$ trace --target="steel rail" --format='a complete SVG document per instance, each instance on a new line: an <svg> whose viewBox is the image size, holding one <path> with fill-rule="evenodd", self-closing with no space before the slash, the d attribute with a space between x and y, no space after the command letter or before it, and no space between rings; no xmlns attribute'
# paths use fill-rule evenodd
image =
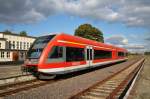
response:
<svg viewBox="0 0 150 99"><path fill-rule="evenodd" d="M83 91L78 93L78 94L75 95L70 97L70 99L94 99L92 98L99 99L103 98L106 99L113 99L120 96L117 95L121 95L121 93L124 89L131 79L132 78L133 78L140 68L141 64L143 64L143 63L145 59L139 59L135 61L131 64L125 68L124 68L119 71L115 73L103 80L90 87ZM115 76L119 75L126 70L130 69L128 68L131 68L132 72L125 77L122 78L125 78L117 82L117 78L115 83L115 81L113 81L111 83L111 79L117 77ZM135 69L130 67L134 66L133 65L137 64L138 61L139 63L136 67ZM103 86L101 85L109 85L107 86L108 87L104 86L104 88L103 87L99 87L99 86ZM105 84L106 82L110 84ZM96 86L97 88L99 90L96 90ZM103 90L105 89L106 87L106 90ZM133 69L135 70L132 70Z"/></svg>
<svg viewBox="0 0 150 99"><path fill-rule="evenodd" d="M41 86L48 84L50 84L61 80L55 80L43 81L36 79L34 80L33 80L21 83L12 85L8 85L7 87L3 86L0 88L0 97L2 97L12 94L22 91L27 90Z"/></svg>

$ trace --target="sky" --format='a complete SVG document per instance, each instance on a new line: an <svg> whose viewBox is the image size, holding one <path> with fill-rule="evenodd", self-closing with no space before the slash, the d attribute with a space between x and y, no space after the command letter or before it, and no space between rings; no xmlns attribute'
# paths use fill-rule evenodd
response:
<svg viewBox="0 0 150 99"><path fill-rule="evenodd" d="M15 33L19 33L21 31L25 30L29 35L34 36L46 35L52 33L61 33L61 32L73 35L75 30L79 25L87 23L99 29L103 32L105 43L112 44L121 47L127 48L129 51L136 52L150 51L150 14L150 0L0 0L0 31L10 30Z"/></svg>

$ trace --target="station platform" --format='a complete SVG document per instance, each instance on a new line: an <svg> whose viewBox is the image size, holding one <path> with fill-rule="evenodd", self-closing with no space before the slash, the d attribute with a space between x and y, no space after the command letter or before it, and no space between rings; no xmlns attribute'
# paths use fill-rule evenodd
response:
<svg viewBox="0 0 150 99"><path fill-rule="evenodd" d="M21 65L0 65L0 79L5 78L7 78L15 76L22 75L21 66L23 65L19 64Z"/></svg>

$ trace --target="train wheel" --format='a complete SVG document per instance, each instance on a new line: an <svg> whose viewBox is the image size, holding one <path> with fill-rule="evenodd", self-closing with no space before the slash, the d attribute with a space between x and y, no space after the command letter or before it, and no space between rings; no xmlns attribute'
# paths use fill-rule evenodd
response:
<svg viewBox="0 0 150 99"><path fill-rule="evenodd" d="M57 76L56 75L52 75L48 74L39 73L37 77L38 79L43 80L48 80L53 79Z"/></svg>

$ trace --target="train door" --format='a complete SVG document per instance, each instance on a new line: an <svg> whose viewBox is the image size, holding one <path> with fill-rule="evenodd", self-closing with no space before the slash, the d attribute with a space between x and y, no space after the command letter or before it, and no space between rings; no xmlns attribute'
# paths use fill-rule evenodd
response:
<svg viewBox="0 0 150 99"><path fill-rule="evenodd" d="M92 46L87 46L86 49L86 63L88 66L92 66L93 56L93 50Z"/></svg>

